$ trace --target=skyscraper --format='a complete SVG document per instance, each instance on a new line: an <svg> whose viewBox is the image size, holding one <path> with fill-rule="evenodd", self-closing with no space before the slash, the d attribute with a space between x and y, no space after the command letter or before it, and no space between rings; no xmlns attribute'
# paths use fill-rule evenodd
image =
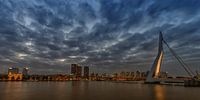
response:
<svg viewBox="0 0 200 100"><path fill-rule="evenodd" d="M77 77L81 77L82 75L82 67L77 64L71 64L71 74L75 75Z"/></svg>
<svg viewBox="0 0 200 100"><path fill-rule="evenodd" d="M82 67L81 66L77 66L76 76L79 77L83 76L82 75Z"/></svg>
<svg viewBox="0 0 200 100"><path fill-rule="evenodd" d="M84 66L84 76L85 78L89 78L89 67L88 66Z"/></svg>
<svg viewBox="0 0 200 100"><path fill-rule="evenodd" d="M76 69L78 65L76 64L71 64L71 74L76 75Z"/></svg>

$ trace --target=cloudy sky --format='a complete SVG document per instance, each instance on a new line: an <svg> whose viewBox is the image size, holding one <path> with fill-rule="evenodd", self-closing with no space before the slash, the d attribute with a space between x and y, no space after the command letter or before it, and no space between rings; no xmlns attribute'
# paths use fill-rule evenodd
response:
<svg viewBox="0 0 200 100"><path fill-rule="evenodd" d="M77 63L83 65L89 65L92 72L107 72L134 71L138 70L145 71L151 67L157 53L158 39L158 35L159 31L163 31L164 38L168 43L185 62L188 63L193 70L200 70L200 5L200 0L0 0L0 73L6 73L8 67L17 66L21 68L25 66L29 67L32 73L70 73L70 63ZM162 70L172 73L184 73L183 69L168 51L165 46L165 54Z"/></svg>

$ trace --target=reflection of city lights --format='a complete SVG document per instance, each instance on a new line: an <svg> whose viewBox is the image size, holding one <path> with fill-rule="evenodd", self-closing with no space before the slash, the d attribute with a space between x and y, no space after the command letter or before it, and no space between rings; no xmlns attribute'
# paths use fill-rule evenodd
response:
<svg viewBox="0 0 200 100"><path fill-rule="evenodd" d="M156 100L165 100L165 94L162 86L158 85L157 85L154 87Z"/></svg>

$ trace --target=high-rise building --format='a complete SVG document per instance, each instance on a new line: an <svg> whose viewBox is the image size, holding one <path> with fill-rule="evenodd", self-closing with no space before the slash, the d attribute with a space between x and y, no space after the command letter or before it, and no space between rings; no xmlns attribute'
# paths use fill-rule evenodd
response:
<svg viewBox="0 0 200 100"><path fill-rule="evenodd" d="M8 70L8 75L9 73L12 74L18 74L19 72L19 68L16 68L12 67L14 68L10 67Z"/></svg>
<svg viewBox="0 0 200 100"><path fill-rule="evenodd" d="M76 70L78 65L76 64L71 64L71 74L76 75Z"/></svg>
<svg viewBox="0 0 200 100"><path fill-rule="evenodd" d="M85 78L89 78L89 67L88 66L84 66L84 76Z"/></svg>
<svg viewBox="0 0 200 100"><path fill-rule="evenodd" d="M76 75L77 77L81 77L82 75L82 67L81 66L77 66L77 70Z"/></svg>
<svg viewBox="0 0 200 100"><path fill-rule="evenodd" d="M22 73L23 75L27 76L29 71L29 68L25 67L24 66Z"/></svg>
<svg viewBox="0 0 200 100"><path fill-rule="evenodd" d="M22 75L23 74L19 73L19 68L9 68L8 71L8 80L11 81L12 80L17 81L21 81L22 79Z"/></svg>
<svg viewBox="0 0 200 100"><path fill-rule="evenodd" d="M133 72L131 72L131 76L134 77L135 75L135 73Z"/></svg>
<svg viewBox="0 0 200 100"><path fill-rule="evenodd" d="M77 76L77 77L81 77L82 75L82 67L77 64L71 64L71 74Z"/></svg>

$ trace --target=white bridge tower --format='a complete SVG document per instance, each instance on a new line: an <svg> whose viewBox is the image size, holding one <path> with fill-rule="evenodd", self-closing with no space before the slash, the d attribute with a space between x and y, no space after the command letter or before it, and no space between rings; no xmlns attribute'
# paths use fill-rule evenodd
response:
<svg viewBox="0 0 200 100"><path fill-rule="evenodd" d="M159 38L159 42L158 53L156 58L148 74L146 81L148 83L153 83L160 82L156 79L159 78L160 71L162 60L164 55L163 48L163 37L161 32L160 31Z"/></svg>

